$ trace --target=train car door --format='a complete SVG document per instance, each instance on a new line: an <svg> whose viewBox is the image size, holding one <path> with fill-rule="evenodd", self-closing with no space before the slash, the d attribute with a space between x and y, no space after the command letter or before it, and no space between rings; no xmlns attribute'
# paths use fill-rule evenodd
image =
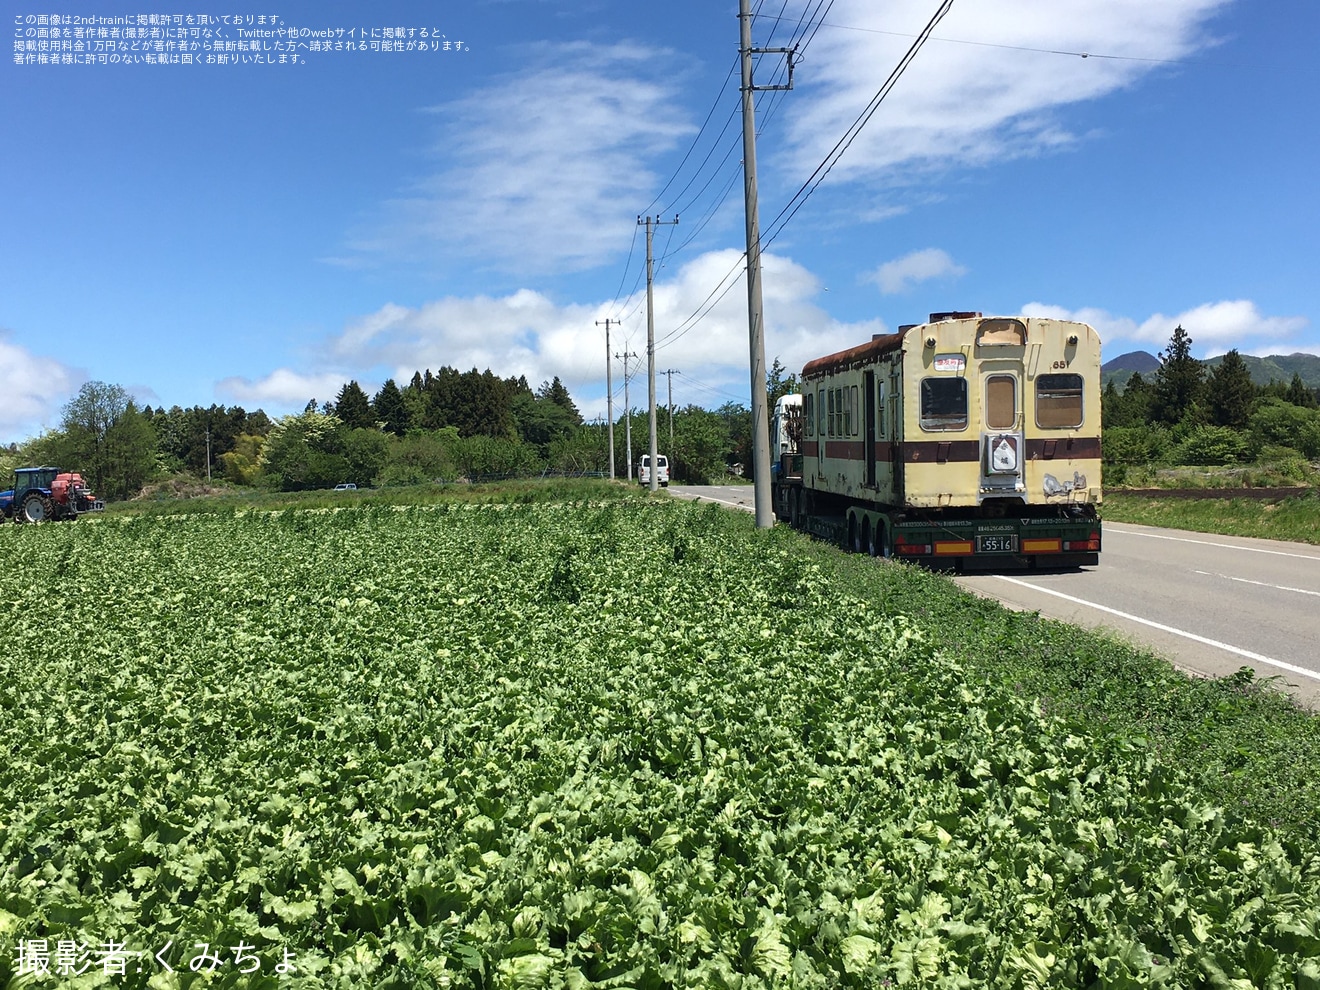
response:
<svg viewBox="0 0 1320 990"><path fill-rule="evenodd" d="M1017 367L990 371L982 380L983 425L981 467L981 490L983 494L1017 493L1025 491L1023 469L1024 444L1021 405L1021 376Z"/></svg>

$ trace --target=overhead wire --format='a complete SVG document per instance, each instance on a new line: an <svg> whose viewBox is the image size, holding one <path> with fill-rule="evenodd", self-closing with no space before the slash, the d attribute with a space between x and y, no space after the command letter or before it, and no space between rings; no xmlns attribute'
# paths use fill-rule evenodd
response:
<svg viewBox="0 0 1320 990"><path fill-rule="evenodd" d="M763 237L759 246L762 251L773 241L820 184L873 115L939 23L951 8L954 0L942 0L941 4L916 40L866 107L767 228L770 236ZM736 278L731 279L747 259L744 251L739 261L702 302L694 313L657 342L657 349L672 344L683 336L709 314L736 284ZM816 29L828 13L827 7Z"/></svg>
<svg viewBox="0 0 1320 990"><path fill-rule="evenodd" d="M768 235L761 241L761 250L773 242L796 213L822 182L876 112L893 87L906 71L935 28L952 7L954 0L942 0L939 7L900 61L867 105L808 178L767 227Z"/></svg>

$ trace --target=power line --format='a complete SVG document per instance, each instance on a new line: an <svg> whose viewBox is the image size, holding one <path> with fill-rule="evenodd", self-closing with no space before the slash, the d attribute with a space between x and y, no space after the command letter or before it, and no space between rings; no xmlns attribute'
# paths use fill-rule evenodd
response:
<svg viewBox="0 0 1320 990"><path fill-rule="evenodd" d="M928 40L933 42L1003 49L1007 50L1075 57L1086 59L1090 58L1178 65L1195 64L1194 60L1163 59L1157 58L1119 55L1079 51L1049 49L961 39L932 37ZM823 18L817 26L817 30L822 26L840 30L844 30L906 38L915 38L921 36L906 33L827 22Z"/></svg>
<svg viewBox="0 0 1320 990"><path fill-rule="evenodd" d="M934 29L952 7L954 0L942 0L939 7L895 68L853 123L780 212L770 224L771 233L763 242L763 248L772 242L821 183L875 113L929 38Z"/></svg>

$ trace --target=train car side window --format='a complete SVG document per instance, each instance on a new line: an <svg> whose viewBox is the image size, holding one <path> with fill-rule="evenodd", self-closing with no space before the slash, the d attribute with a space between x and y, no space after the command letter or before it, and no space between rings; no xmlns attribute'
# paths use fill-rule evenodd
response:
<svg viewBox="0 0 1320 990"><path fill-rule="evenodd" d="M886 435L885 430L885 389L883 381L878 381L877 386L876 421L876 433L877 437L882 437Z"/></svg>
<svg viewBox="0 0 1320 990"><path fill-rule="evenodd" d="M836 394L837 390L831 389L827 391L828 403L828 435L832 437L836 434Z"/></svg>
<svg viewBox="0 0 1320 990"><path fill-rule="evenodd" d="M1012 429L1017 422L1016 395L1016 378L1011 375L990 375L985 382L985 414L987 428L998 430Z"/></svg>
<svg viewBox="0 0 1320 990"><path fill-rule="evenodd" d="M849 410L851 427L850 431L850 435L860 435L860 422L858 398L858 386L854 385L850 387L849 403L848 406Z"/></svg>
<svg viewBox="0 0 1320 990"><path fill-rule="evenodd" d="M822 437L826 436L826 405L825 390L821 389L816 392L817 400L818 430L817 430L818 436Z"/></svg>
<svg viewBox="0 0 1320 990"><path fill-rule="evenodd" d="M815 435L814 404L814 393L807 392L803 397L804 408L803 411L804 423L806 436L811 437Z"/></svg>
<svg viewBox="0 0 1320 990"><path fill-rule="evenodd" d="M1036 422L1038 427L1048 429L1064 429L1080 427L1083 421L1083 377L1076 374L1043 374L1036 378Z"/></svg>
<svg viewBox="0 0 1320 990"><path fill-rule="evenodd" d="M920 427L927 431L960 431L966 429L968 422L968 396L966 379L959 377L932 377L922 379L920 387Z"/></svg>

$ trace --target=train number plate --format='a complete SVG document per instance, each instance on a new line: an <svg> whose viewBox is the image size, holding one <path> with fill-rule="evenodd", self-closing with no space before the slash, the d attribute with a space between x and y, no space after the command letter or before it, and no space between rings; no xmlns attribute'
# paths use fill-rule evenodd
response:
<svg viewBox="0 0 1320 990"><path fill-rule="evenodd" d="M983 553L1012 553L1017 551L1017 535L1009 535L985 535L977 537L977 551Z"/></svg>

